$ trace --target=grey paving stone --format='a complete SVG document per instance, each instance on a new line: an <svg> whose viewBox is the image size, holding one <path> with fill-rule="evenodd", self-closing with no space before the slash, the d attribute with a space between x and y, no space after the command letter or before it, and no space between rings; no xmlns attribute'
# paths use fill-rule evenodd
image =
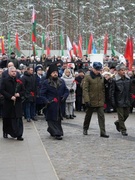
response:
<svg viewBox="0 0 135 180"><path fill-rule="evenodd" d="M89 131L88 132L88 136L84 136L82 133L82 126L84 118L85 112L74 112L78 116L72 120L68 120L64 119L62 122L64 131L64 137L62 141L58 141L49 136L46 130L47 128L47 124L44 118L40 118L39 121L35 122L35 125L39 133L43 143L47 151L60 180L113 180L111 179L120 180L135 180L135 114L134 112L131 114L126 122L126 124L129 136L125 137L121 136L121 134L117 132L115 127L114 122L117 118L117 114L115 113L105 114L106 120L106 130L110 137L109 139L103 138L100 137L97 116L94 112L92 119Z"/></svg>

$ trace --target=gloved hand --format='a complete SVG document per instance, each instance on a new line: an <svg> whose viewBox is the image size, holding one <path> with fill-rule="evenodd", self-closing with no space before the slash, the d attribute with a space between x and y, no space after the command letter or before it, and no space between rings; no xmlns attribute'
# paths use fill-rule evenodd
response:
<svg viewBox="0 0 135 180"><path fill-rule="evenodd" d="M49 106L51 102L48 101L46 104L46 106Z"/></svg>
<svg viewBox="0 0 135 180"><path fill-rule="evenodd" d="M61 100L62 103L65 102L65 98L63 96Z"/></svg>
<svg viewBox="0 0 135 180"><path fill-rule="evenodd" d="M70 93L74 93L74 89L70 89L70 91L69 89Z"/></svg>
<svg viewBox="0 0 135 180"><path fill-rule="evenodd" d="M92 107L91 106L90 102L86 102L85 104L86 108Z"/></svg>

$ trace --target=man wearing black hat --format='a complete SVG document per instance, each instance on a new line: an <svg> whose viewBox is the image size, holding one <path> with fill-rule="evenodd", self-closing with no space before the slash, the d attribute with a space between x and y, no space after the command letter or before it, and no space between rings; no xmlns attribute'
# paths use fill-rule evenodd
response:
<svg viewBox="0 0 135 180"><path fill-rule="evenodd" d="M89 74L84 77L83 86L83 94L84 100L86 107L86 113L83 126L83 134L86 135L89 133L87 132L89 128L90 123L93 112L96 110L98 117L98 121L100 129L100 137L108 138L109 137L106 133L105 128L105 124L104 109L105 91L104 84L104 80L100 73L102 68L102 64L99 62L94 62L93 64L93 68L90 72L90 74Z"/></svg>
<svg viewBox="0 0 135 180"><path fill-rule="evenodd" d="M129 76L128 77L125 73L126 68L125 65L121 64L120 64L116 66L117 73L114 78L110 88L111 95L111 99L112 105L116 108L118 116L118 120L113 123L117 126L116 127L117 131L122 133L121 134L124 136L128 136L127 131L125 124L125 122L129 115L131 103L131 82Z"/></svg>
<svg viewBox="0 0 135 180"><path fill-rule="evenodd" d="M63 130L61 124L62 117L61 108L63 102L65 101L69 94L69 91L66 86L64 80L58 78L58 68L55 64L51 64L53 65L50 65L48 70L47 72L46 79L43 83L41 87L41 96L43 99L47 107L46 110L46 119L48 124L48 128L47 130L50 134L52 136L56 138L54 139L61 140L63 135Z"/></svg>

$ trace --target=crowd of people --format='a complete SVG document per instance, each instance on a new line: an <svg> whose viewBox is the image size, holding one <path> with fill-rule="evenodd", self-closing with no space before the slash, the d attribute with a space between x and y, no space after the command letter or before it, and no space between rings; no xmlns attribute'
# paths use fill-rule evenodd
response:
<svg viewBox="0 0 135 180"><path fill-rule="evenodd" d="M17 59L15 54L13 51L9 57L5 54L2 55L0 59L0 115L3 120L3 137L8 139L8 135L19 140L23 141L23 116L29 124L29 122L38 120L38 116L43 115L47 122L48 126L47 130L56 140L61 140L63 135L63 131L61 123L64 118L69 119L74 119L76 116L74 111L81 111L85 112L85 116L83 126L83 134L87 136L92 115L96 110L100 129L100 137L109 138L109 135L106 134L105 123L105 117L104 113L108 113L117 112L118 116L118 119L115 123L116 129L124 136L128 135L125 122L129 115L135 105L135 73L134 65L132 71L128 71L128 62L121 62L118 56L110 57L112 56L105 56L102 64L98 60L91 65L90 59L85 54L82 59L74 56L71 58L58 56L48 57L45 54L39 58L34 56L26 57L23 55Z"/></svg>

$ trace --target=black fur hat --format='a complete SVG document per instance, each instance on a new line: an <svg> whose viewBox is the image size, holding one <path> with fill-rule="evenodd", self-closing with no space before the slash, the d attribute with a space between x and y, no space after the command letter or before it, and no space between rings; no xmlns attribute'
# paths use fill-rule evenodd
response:
<svg viewBox="0 0 135 180"><path fill-rule="evenodd" d="M56 64L51 64L53 65L50 65L48 70L47 73L46 78L48 79L50 76L52 72L57 71L58 73L58 68Z"/></svg>

